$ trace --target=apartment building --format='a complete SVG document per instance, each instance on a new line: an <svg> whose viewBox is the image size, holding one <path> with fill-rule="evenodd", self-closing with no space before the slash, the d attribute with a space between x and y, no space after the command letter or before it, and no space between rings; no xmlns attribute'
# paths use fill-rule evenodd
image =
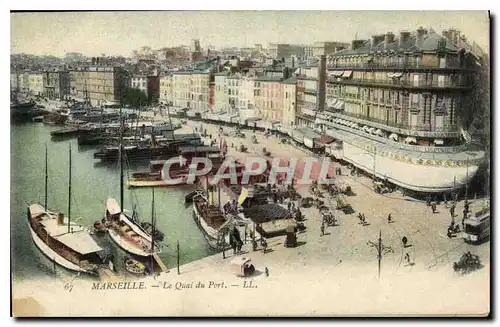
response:
<svg viewBox="0 0 500 327"><path fill-rule="evenodd" d="M229 110L229 102L227 82L228 72L223 72L214 74L214 107L212 111L217 112Z"/></svg>
<svg viewBox="0 0 500 327"><path fill-rule="evenodd" d="M286 129L290 130L295 126L296 114L297 79L293 77L287 79L282 82L283 86L283 110L281 122L282 126Z"/></svg>
<svg viewBox="0 0 500 327"><path fill-rule="evenodd" d="M44 93L43 78L43 73L33 72L27 74L28 86L27 88L29 93L35 95L41 95Z"/></svg>
<svg viewBox="0 0 500 327"><path fill-rule="evenodd" d="M291 56L303 57L305 53L305 46L301 45L281 44L269 44L268 51L270 57L276 59L287 58Z"/></svg>
<svg viewBox="0 0 500 327"><path fill-rule="evenodd" d="M172 98L173 106L179 108L188 108L200 112L209 110L210 106L210 83L213 82L213 74L208 71L185 71L181 72L174 72L172 75Z"/></svg>
<svg viewBox="0 0 500 327"><path fill-rule="evenodd" d="M143 92L148 96L148 80L146 75L139 75L135 74L137 75L133 75L130 80L130 87L132 88L141 90Z"/></svg>
<svg viewBox="0 0 500 327"><path fill-rule="evenodd" d="M228 76L226 79L228 94L228 101L229 105L228 108L229 113L233 114L236 113L239 105L239 93L240 79L240 75L235 75L231 76Z"/></svg>
<svg viewBox="0 0 500 327"><path fill-rule="evenodd" d="M257 117L270 122L277 122L282 120L283 112L283 84L281 83L283 79L278 77L255 77L254 82L255 102Z"/></svg>
<svg viewBox="0 0 500 327"><path fill-rule="evenodd" d="M122 67L99 66L89 66L85 67L81 67L76 70L70 72L70 94L74 97L81 99L85 99L88 94L91 104L95 106L98 106L106 104L116 104L120 103L123 91L130 86L130 79L126 71Z"/></svg>
<svg viewBox="0 0 500 327"><path fill-rule="evenodd" d="M67 71L56 69L44 71L43 74L43 92L44 96L50 99L62 99L70 95L70 80L69 71Z"/></svg>
<svg viewBox="0 0 500 327"><path fill-rule="evenodd" d="M159 79L159 102L165 104L166 104L170 103L173 99L173 95L172 90L173 92L172 83L172 74L167 74L169 75L160 76Z"/></svg>

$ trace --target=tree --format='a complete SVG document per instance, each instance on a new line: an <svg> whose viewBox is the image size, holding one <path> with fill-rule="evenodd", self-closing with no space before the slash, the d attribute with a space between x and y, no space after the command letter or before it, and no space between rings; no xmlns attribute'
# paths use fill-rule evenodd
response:
<svg viewBox="0 0 500 327"><path fill-rule="evenodd" d="M128 105L132 107L139 107L144 106L148 104L148 100L147 96L142 90L134 88L129 88L124 91L122 96L121 103L123 105Z"/></svg>

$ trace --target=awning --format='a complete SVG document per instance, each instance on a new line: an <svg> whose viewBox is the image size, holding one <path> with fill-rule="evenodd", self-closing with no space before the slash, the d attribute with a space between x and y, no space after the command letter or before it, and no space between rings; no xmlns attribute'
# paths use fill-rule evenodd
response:
<svg viewBox="0 0 500 327"><path fill-rule="evenodd" d="M359 129L359 125L357 123L353 123L352 127L356 129Z"/></svg>
<svg viewBox="0 0 500 327"><path fill-rule="evenodd" d="M404 74L402 73L394 73L392 77L394 78L398 78L402 76Z"/></svg>
<svg viewBox="0 0 500 327"><path fill-rule="evenodd" d="M385 135L381 129L377 129L375 133L380 136L385 136Z"/></svg>
<svg viewBox="0 0 500 327"><path fill-rule="evenodd" d="M440 145L444 144L444 141L441 139L435 139L434 142L435 144Z"/></svg>
<svg viewBox="0 0 500 327"><path fill-rule="evenodd" d="M387 73L387 77L392 78L394 77L394 73Z"/></svg>
<svg viewBox="0 0 500 327"><path fill-rule="evenodd" d="M417 143L417 141L415 137L406 137L405 142L408 143Z"/></svg>
<svg viewBox="0 0 500 327"><path fill-rule="evenodd" d="M346 71L345 70L342 76L343 77L350 77L352 75L352 71L350 70Z"/></svg>
<svg viewBox="0 0 500 327"><path fill-rule="evenodd" d="M366 132L369 132L369 127L365 125L365 126L362 127L362 130Z"/></svg>
<svg viewBox="0 0 500 327"><path fill-rule="evenodd" d="M335 72L331 72L330 75L331 76L338 77L343 75L344 73L344 71L333 71Z"/></svg>
<svg viewBox="0 0 500 327"><path fill-rule="evenodd" d="M372 128L369 128L369 132L373 134L375 134L376 130L374 127L370 127Z"/></svg>
<svg viewBox="0 0 500 327"><path fill-rule="evenodd" d="M389 138L395 140L393 141L398 141L398 137L399 138L397 134L393 133L389 135Z"/></svg>
<svg viewBox="0 0 500 327"><path fill-rule="evenodd" d="M315 138L315 142L322 144L328 144L333 142L335 140L331 137L327 136L322 136L320 137L316 139Z"/></svg>

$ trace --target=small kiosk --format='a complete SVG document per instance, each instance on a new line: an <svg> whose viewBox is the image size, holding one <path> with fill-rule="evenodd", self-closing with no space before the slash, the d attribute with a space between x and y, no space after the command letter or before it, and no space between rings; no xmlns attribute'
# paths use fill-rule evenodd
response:
<svg viewBox="0 0 500 327"><path fill-rule="evenodd" d="M255 267L253 265L250 258L240 257L235 257L231 262L231 267L235 274L240 277L247 277L253 275L255 271Z"/></svg>

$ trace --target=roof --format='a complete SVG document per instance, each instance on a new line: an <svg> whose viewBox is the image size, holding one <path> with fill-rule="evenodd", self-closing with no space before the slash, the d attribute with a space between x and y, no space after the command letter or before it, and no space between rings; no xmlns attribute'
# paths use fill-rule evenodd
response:
<svg viewBox="0 0 500 327"><path fill-rule="evenodd" d="M59 225L56 219L49 219L41 221L44 226L47 232L54 238L73 250L83 255L91 253L98 252L102 251L102 249L94 240L87 231L82 226L75 224L70 224L70 229L72 232L68 233L68 225L66 224Z"/></svg>
<svg viewBox="0 0 500 327"><path fill-rule="evenodd" d="M297 84L297 78L293 77L291 78L289 78L283 81L282 83L285 84Z"/></svg>
<svg viewBox="0 0 500 327"><path fill-rule="evenodd" d="M420 51L431 52L439 50L439 44L442 39L446 41L445 50L451 52L455 52L460 50L452 41L437 33L432 31L429 32L429 33L423 36L423 40L421 42L417 42L417 34L415 33L410 34L410 37L405 41L401 43L399 42L399 38L395 38L392 43L387 43L382 40L376 46L372 46L371 40L356 40L359 41L364 41L357 49L345 49L331 54L333 57L360 54L368 54L385 51L408 52L418 52Z"/></svg>
<svg viewBox="0 0 500 327"><path fill-rule="evenodd" d="M255 77L254 80L257 81L262 81L275 82L279 82L283 80L284 79L280 77L262 76L260 77Z"/></svg>

